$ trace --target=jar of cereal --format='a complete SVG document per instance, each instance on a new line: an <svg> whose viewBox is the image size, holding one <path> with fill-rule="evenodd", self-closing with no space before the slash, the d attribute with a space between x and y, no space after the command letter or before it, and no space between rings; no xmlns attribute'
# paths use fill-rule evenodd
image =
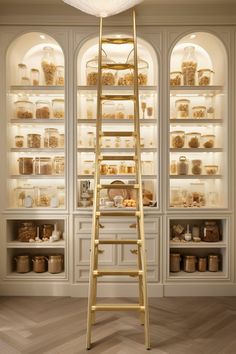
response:
<svg viewBox="0 0 236 354"><path fill-rule="evenodd" d="M35 114L37 119L49 119L50 117L50 110L51 110L50 106L50 102L46 100L38 100L36 103L36 112Z"/></svg>
<svg viewBox="0 0 236 354"><path fill-rule="evenodd" d="M15 114L16 118L25 119L32 119L33 117L34 106L33 102L26 100L20 100L22 101L17 101L13 104L15 104Z"/></svg>
<svg viewBox="0 0 236 354"><path fill-rule="evenodd" d="M60 65L56 66L56 80L55 84L58 86L64 86L64 66Z"/></svg>
<svg viewBox="0 0 236 354"><path fill-rule="evenodd" d="M201 175L202 171L202 160L196 159L197 160L192 160L192 174L195 175Z"/></svg>
<svg viewBox="0 0 236 354"><path fill-rule="evenodd" d="M27 134L27 147L30 148L40 148L41 146L41 136L42 135L33 133L31 134Z"/></svg>
<svg viewBox="0 0 236 354"><path fill-rule="evenodd" d="M15 147L18 148L23 148L24 146L24 136L16 135L15 138Z"/></svg>
<svg viewBox="0 0 236 354"><path fill-rule="evenodd" d="M170 75L170 86L178 86L182 85L183 76L181 71L174 71L176 72L171 72Z"/></svg>
<svg viewBox="0 0 236 354"><path fill-rule="evenodd" d="M44 52L41 63L41 66L44 74L45 84L48 86L54 85L55 81L56 66L55 61L54 49L52 47L48 46L47 46L43 48L43 52Z"/></svg>
<svg viewBox="0 0 236 354"><path fill-rule="evenodd" d="M52 161L50 157L36 157L35 160L35 174L38 175L52 175Z"/></svg>

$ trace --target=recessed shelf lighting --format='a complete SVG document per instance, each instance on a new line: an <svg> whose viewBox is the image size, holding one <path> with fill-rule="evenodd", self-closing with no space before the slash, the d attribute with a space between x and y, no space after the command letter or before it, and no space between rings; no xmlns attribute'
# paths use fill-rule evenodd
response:
<svg viewBox="0 0 236 354"><path fill-rule="evenodd" d="M45 39L45 35L40 35L41 40L42 39Z"/></svg>
<svg viewBox="0 0 236 354"><path fill-rule="evenodd" d="M196 34L192 34L191 36L190 34L190 39L195 39L196 38Z"/></svg>

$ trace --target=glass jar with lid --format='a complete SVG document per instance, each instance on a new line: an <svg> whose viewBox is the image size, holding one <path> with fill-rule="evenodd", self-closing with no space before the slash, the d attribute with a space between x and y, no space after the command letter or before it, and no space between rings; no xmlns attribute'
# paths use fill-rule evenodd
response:
<svg viewBox="0 0 236 354"><path fill-rule="evenodd" d="M30 148L40 148L41 146L41 135L36 133L31 133L33 134L27 134L27 147Z"/></svg>
<svg viewBox="0 0 236 354"><path fill-rule="evenodd" d="M32 68L30 71L30 84L33 86L37 86L39 85L40 75L39 70L36 68Z"/></svg>
<svg viewBox="0 0 236 354"><path fill-rule="evenodd" d="M56 64L54 50L53 48L49 46L45 46L43 49L43 56L41 61L41 65L44 75L45 84L48 86L50 86L54 85L55 81L56 68Z"/></svg>
<svg viewBox="0 0 236 354"><path fill-rule="evenodd" d="M149 65L147 61L146 61L142 58L138 56L137 58L138 72L138 84L141 86L146 86L148 83L148 75ZM125 74L124 77L125 85L128 86L133 85L134 81L134 73L132 68L129 73ZM133 48L132 50L129 54L128 58L127 63L133 65L134 63L134 54Z"/></svg>
<svg viewBox="0 0 236 354"><path fill-rule="evenodd" d="M95 117L95 103L94 98L90 97L87 97L86 100L86 107L87 115L87 119L94 119Z"/></svg>
<svg viewBox="0 0 236 354"><path fill-rule="evenodd" d="M192 204L193 208L195 206L202 207L206 205L205 185L205 183L203 182L193 182L191 183L190 184L190 189L192 196Z"/></svg>
<svg viewBox="0 0 236 354"><path fill-rule="evenodd" d="M15 205L20 208L23 207L33 207L35 202L35 187L29 184L25 184L22 186L20 186L15 189Z"/></svg>
<svg viewBox="0 0 236 354"><path fill-rule="evenodd" d="M59 136L59 146L58 144L59 148L64 148L65 144L65 137L64 133L60 133Z"/></svg>
<svg viewBox="0 0 236 354"><path fill-rule="evenodd" d="M170 165L170 175L176 175L177 171L177 167L176 160L171 160Z"/></svg>
<svg viewBox="0 0 236 354"><path fill-rule="evenodd" d="M52 234L54 230L54 225L52 224L43 224L42 226L41 224L40 231L40 238L42 239L46 238L49 239Z"/></svg>
<svg viewBox="0 0 236 354"><path fill-rule="evenodd" d="M57 86L64 86L64 66L60 65L56 66L56 76L55 74L56 78L55 83Z"/></svg>
<svg viewBox="0 0 236 354"><path fill-rule="evenodd" d="M37 207L49 207L51 202L51 186L38 186L37 191L37 196L36 201Z"/></svg>
<svg viewBox="0 0 236 354"><path fill-rule="evenodd" d="M153 174L153 161L149 160L145 160L143 161L142 162L142 174L149 175Z"/></svg>
<svg viewBox="0 0 236 354"><path fill-rule="evenodd" d="M53 118L63 119L65 115L64 100L65 99L53 99L52 102L52 108L53 114Z"/></svg>
<svg viewBox="0 0 236 354"><path fill-rule="evenodd" d="M18 79L17 81L19 85L25 85L26 79L27 81L29 80L28 73L28 69L26 64L20 63L18 65L18 71L17 75Z"/></svg>
<svg viewBox="0 0 236 354"><path fill-rule="evenodd" d="M115 118L118 119L124 119L125 117L125 106L121 103L120 103L116 105L115 114Z"/></svg>
<svg viewBox="0 0 236 354"><path fill-rule="evenodd" d="M213 73L214 73L211 69L207 68L202 68L197 71L198 77L198 85L201 86L207 86L212 85L212 81Z"/></svg>
<svg viewBox="0 0 236 354"><path fill-rule="evenodd" d="M98 56L95 56L86 63L86 67L87 85L97 85L98 77ZM115 85L116 81L116 70L106 69L102 71L102 85L106 85L111 86ZM108 64L115 64L115 62L108 57L107 56L105 52L103 51L102 59L102 63L103 65Z"/></svg>
<svg viewBox="0 0 236 354"><path fill-rule="evenodd" d="M35 115L37 119L49 119L50 117L51 106L49 101L47 100L40 100L36 101L36 110Z"/></svg>
<svg viewBox="0 0 236 354"><path fill-rule="evenodd" d="M94 174L94 161L92 160L84 160L83 166L84 164L83 170L83 174L87 175L91 175Z"/></svg>
<svg viewBox="0 0 236 354"><path fill-rule="evenodd" d="M64 156L55 156L54 159L54 174L59 175L64 175L64 166L65 168Z"/></svg>
<svg viewBox="0 0 236 354"><path fill-rule="evenodd" d="M15 117L21 119L31 119L33 118L34 106L33 102L26 100L19 100L14 103L15 107Z"/></svg>
<svg viewBox="0 0 236 354"><path fill-rule="evenodd" d="M176 117L181 119L185 118L189 118L189 112L190 100L186 99L180 99L175 101Z"/></svg>
<svg viewBox="0 0 236 354"><path fill-rule="evenodd" d="M110 101L104 101L102 107L102 118L105 119L114 119L115 117L115 106L114 102Z"/></svg>
<svg viewBox="0 0 236 354"><path fill-rule="evenodd" d="M59 207L64 207L65 205L65 187L63 186L58 186L57 188L57 192L59 203Z"/></svg>
<svg viewBox="0 0 236 354"><path fill-rule="evenodd" d="M23 148L24 146L24 136L18 135L16 135L15 138L15 147L18 148Z"/></svg>
<svg viewBox="0 0 236 354"><path fill-rule="evenodd" d="M25 273L30 272L31 268L30 263L30 256L25 254L23 255L18 255L14 257L14 261L16 262L16 272L19 273Z"/></svg>
<svg viewBox="0 0 236 354"><path fill-rule="evenodd" d="M215 146L215 135L213 134L205 134L207 135L202 135L201 137L202 143L202 147L205 148L214 148Z"/></svg>
<svg viewBox="0 0 236 354"><path fill-rule="evenodd" d="M174 148L178 149L179 148L183 148L185 144L185 132L183 131L173 131L171 132L170 133L171 139L170 144L171 142L171 147Z"/></svg>
<svg viewBox="0 0 236 354"><path fill-rule="evenodd" d="M54 128L45 128L44 141L44 147L47 148L58 148L59 142L59 136L58 129Z"/></svg>
<svg viewBox="0 0 236 354"><path fill-rule="evenodd" d="M111 148L112 147L112 143L111 138L105 138L104 141L104 147L107 148Z"/></svg>
<svg viewBox="0 0 236 354"><path fill-rule="evenodd" d="M190 86L194 86L196 83L196 75L197 65L197 61L195 53L195 47L193 46L188 46L184 48L184 55L182 61L182 62L183 84L186 85Z"/></svg>
<svg viewBox="0 0 236 354"><path fill-rule="evenodd" d="M198 159L194 159L193 161L192 159L192 168L191 170L193 175L201 175L202 171L202 160Z"/></svg>
<svg viewBox="0 0 236 354"><path fill-rule="evenodd" d="M94 147L95 142L94 139L95 139L94 136L94 132L90 132L92 131L88 132L87 133L87 139L88 147Z"/></svg>
<svg viewBox="0 0 236 354"><path fill-rule="evenodd" d="M180 188L179 186L173 187L175 186L171 187L170 194L170 206L173 207L178 207L182 206L182 197Z"/></svg>
<svg viewBox="0 0 236 354"><path fill-rule="evenodd" d="M206 118L206 106L195 106L193 107L192 108L192 116L194 119L205 118Z"/></svg>
<svg viewBox="0 0 236 354"><path fill-rule="evenodd" d="M19 223L19 225L17 235L17 240L21 242L29 242L30 238L31 239L35 240L36 236L36 226L34 222L26 221Z"/></svg>
<svg viewBox="0 0 236 354"><path fill-rule="evenodd" d="M19 174L22 175L32 175L33 173L33 165L34 159L31 157L21 157L18 159L19 165Z"/></svg>
<svg viewBox="0 0 236 354"><path fill-rule="evenodd" d="M187 156L181 156L180 155L179 160L177 164L177 174L180 175L188 175L189 167L189 162L186 157Z"/></svg>
<svg viewBox="0 0 236 354"><path fill-rule="evenodd" d="M183 80L183 76L181 71L175 71L170 73L170 86L178 86L182 85Z"/></svg>
<svg viewBox="0 0 236 354"><path fill-rule="evenodd" d="M186 134L187 146L189 148L199 148L200 146L201 137L201 133L195 132L191 132Z"/></svg>
<svg viewBox="0 0 236 354"><path fill-rule="evenodd" d="M36 157L35 160L35 174L38 175L52 175L52 159L49 157Z"/></svg>

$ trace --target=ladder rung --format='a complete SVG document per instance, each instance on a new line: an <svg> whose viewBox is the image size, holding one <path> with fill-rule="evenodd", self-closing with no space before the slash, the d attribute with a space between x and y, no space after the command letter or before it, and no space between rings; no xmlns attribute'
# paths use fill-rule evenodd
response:
<svg viewBox="0 0 236 354"><path fill-rule="evenodd" d="M102 239L100 240L95 240L95 245L106 244L134 244L141 245L142 241L141 240L127 239Z"/></svg>
<svg viewBox="0 0 236 354"><path fill-rule="evenodd" d="M96 213L96 217L105 216L118 216L129 217L131 216L140 217L141 214L140 211L122 211L124 212L118 211L97 211Z"/></svg>
<svg viewBox="0 0 236 354"><path fill-rule="evenodd" d="M133 137L131 136L135 137L136 135L136 133L134 132L120 132L116 131L118 132L100 132L100 136L109 137Z"/></svg>
<svg viewBox="0 0 236 354"><path fill-rule="evenodd" d="M111 100L115 101L122 100L135 100L135 95L102 95L100 96L101 100Z"/></svg>
<svg viewBox="0 0 236 354"><path fill-rule="evenodd" d="M96 305L92 306L92 311L145 311L145 307L138 304L98 304L100 305Z"/></svg>
<svg viewBox="0 0 236 354"><path fill-rule="evenodd" d="M105 161L111 160L120 161L124 160L133 161L137 160L137 157L135 156L126 156L120 155L114 156L100 155L99 158L100 161L104 161L107 160Z"/></svg>
<svg viewBox="0 0 236 354"><path fill-rule="evenodd" d="M133 38L102 38L102 43L111 44L127 44L134 43L134 42Z"/></svg>
<svg viewBox="0 0 236 354"><path fill-rule="evenodd" d="M105 270L94 270L93 273L94 276L113 276L111 275L120 276L133 276L131 277L143 275L143 271L141 270L107 270L103 269Z"/></svg>
<svg viewBox="0 0 236 354"><path fill-rule="evenodd" d="M97 188L100 189L137 189L139 188L139 184L117 184L113 183L115 184L101 184L97 185Z"/></svg>
<svg viewBox="0 0 236 354"><path fill-rule="evenodd" d="M102 64L101 68L104 69L121 70L134 69L134 65L133 64L123 63L118 63L116 64Z"/></svg>

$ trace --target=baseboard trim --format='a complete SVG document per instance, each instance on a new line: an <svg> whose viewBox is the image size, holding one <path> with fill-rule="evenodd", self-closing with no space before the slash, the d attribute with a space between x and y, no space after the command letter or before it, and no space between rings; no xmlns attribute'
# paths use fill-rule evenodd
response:
<svg viewBox="0 0 236 354"><path fill-rule="evenodd" d="M185 284L181 283L183 284L165 284L164 287L164 291L163 296L166 297L173 297L194 296L236 296L236 284L202 284L204 283L198 284Z"/></svg>

